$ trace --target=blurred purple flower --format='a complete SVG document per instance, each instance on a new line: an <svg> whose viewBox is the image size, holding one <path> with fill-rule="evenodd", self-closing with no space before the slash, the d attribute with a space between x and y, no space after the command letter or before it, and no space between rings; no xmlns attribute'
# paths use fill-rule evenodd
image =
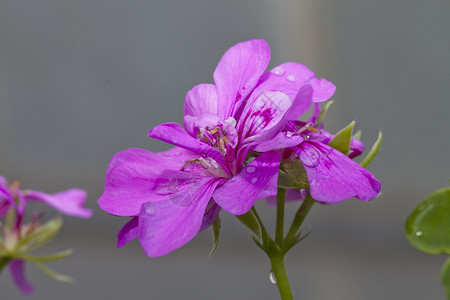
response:
<svg viewBox="0 0 450 300"><path fill-rule="evenodd" d="M30 201L35 201L42 202L53 207L64 214L84 218L88 218L92 216L92 210L83 207L87 193L83 190L79 189L70 189L59 193L51 194L30 190L20 190L18 181L13 182L10 186L4 177L0 175L0 219L7 214L10 209L14 210L16 219L13 226L9 231L5 231L4 242L3 246L7 251L5 257L0 257L1 260L6 260L12 277L16 285L22 293L27 294L33 293L34 289L25 276L25 261L21 259L14 259L8 258L8 251L15 251L14 244L19 243L26 234L31 234L39 227L36 220L37 215L33 215L30 224L23 224L23 221L25 213L26 203Z"/></svg>
<svg viewBox="0 0 450 300"><path fill-rule="evenodd" d="M221 208L235 215L247 213L258 199L276 194L280 154L276 149L298 145L302 138L289 138L280 133L289 119L294 119L303 114L312 103L327 100L334 92L335 86L324 79L316 79L313 72L302 65L294 63L285 63L265 73L270 57L269 47L264 40L252 40L235 45L224 54L214 73L215 84L199 84L187 93L184 109L184 129L176 123L161 124L150 131L149 136L177 146L167 152L155 153L140 149L130 149L117 153L111 160L106 173L104 192L98 202L102 209L113 215L133 217L118 233L118 248L138 237L146 254L151 257L164 255L184 245L200 231L212 224L217 218ZM313 90L312 97L305 99L299 91L305 84ZM253 157L251 150L264 153Z"/></svg>

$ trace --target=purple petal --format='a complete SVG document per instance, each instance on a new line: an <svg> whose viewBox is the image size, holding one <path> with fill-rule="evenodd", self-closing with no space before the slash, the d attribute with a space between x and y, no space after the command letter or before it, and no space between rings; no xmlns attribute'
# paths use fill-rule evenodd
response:
<svg viewBox="0 0 450 300"><path fill-rule="evenodd" d="M190 90L186 95L185 100L184 111L185 115L195 116L199 116L205 113L217 114L217 90L215 85L209 84L199 84Z"/></svg>
<svg viewBox="0 0 450 300"><path fill-rule="evenodd" d="M4 216L8 211L10 207L10 203L7 201L2 199L1 201L0 199L0 218Z"/></svg>
<svg viewBox="0 0 450 300"><path fill-rule="evenodd" d="M315 78L314 78L309 81L309 83L313 88L314 92L313 97L313 102L322 102L327 100L331 98L334 94L336 90L336 86L332 83L324 78L319 79Z"/></svg>
<svg viewBox="0 0 450 300"><path fill-rule="evenodd" d="M295 120L300 117L310 108L312 101L313 90L311 86L311 85L306 84L300 88L289 111L286 115L286 119L289 120Z"/></svg>
<svg viewBox="0 0 450 300"><path fill-rule="evenodd" d="M278 172L281 154L280 152L271 151L262 154L253 161L247 165L235 176L214 192L213 197L217 204L230 213L236 215L247 213L258 199L277 194L277 186Z"/></svg>
<svg viewBox="0 0 450 300"><path fill-rule="evenodd" d="M263 142L272 138L286 125L285 113L291 108L292 102L285 94L277 92L263 92L258 97L248 101L242 113L237 126L238 134L243 145L251 145Z"/></svg>
<svg viewBox="0 0 450 300"><path fill-rule="evenodd" d="M213 224L219 216L221 209L219 205L217 205L213 199L210 199L210 200L206 208L203 216L202 223L200 230L201 231L207 228Z"/></svg>
<svg viewBox="0 0 450 300"><path fill-rule="evenodd" d="M286 189L285 200L285 202L288 202L301 201L305 199L307 193L307 189ZM277 197L275 196L277 195L273 196L266 197L266 202L268 206L276 206L277 202Z"/></svg>
<svg viewBox="0 0 450 300"><path fill-rule="evenodd" d="M213 128L218 125L217 124L221 122L220 118L216 114L205 113L199 116L194 116L186 115L183 120L185 130L194 138L196 138L199 130L205 128L209 127Z"/></svg>
<svg viewBox="0 0 450 300"><path fill-rule="evenodd" d="M138 215L142 204L148 201L162 201L167 199L167 195L173 194L178 186L187 184L196 178L198 174L182 172L180 170L185 161L199 156L195 153L177 147L168 151L160 153L154 153L141 149L130 149L117 153L111 160L106 172L104 192L98 201L99 206L110 214L122 216L134 216Z"/></svg>
<svg viewBox="0 0 450 300"><path fill-rule="evenodd" d="M276 136L269 140L258 143L251 149L258 152L265 152L278 149L287 148L300 144L304 140L300 135L289 132L281 131Z"/></svg>
<svg viewBox="0 0 450 300"><path fill-rule="evenodd" d="M379 193L381 188L381 184L372 174L355 162L340 152L328 146L318 142L310 141L300 144L297 150L297 154L304 166L307 174L310 187L311 196L318 201L328 203L336 203L354 197L364 201L368 201L376 197Z"/></svg>
<svg viewBox="0 0 450 300"><path fill-rule="evenodd" d="M224 121L229 117L233 117L243 100L247 97L256 85L260 77L267 68L270 58L270 49L266 41L262 40L252 40L240 43L228 49L221 59L216 68L214 74L214 79L217 88L219 101L218 106L218 114Z"/></svg>
<svg viewBox="0 0 450 300"><path fill-rule="evenodd" d="M92 209L83 208L87 194L84 190L73 188L75 189L71 189L57 193L52 194L42 193L44 192L30 190L25 192L25 201L38 201L43 202L52 207L65 214L72 216L84 218L90 218L92 215Z"/></svg>
<svg viewBox="0 0 450 300"><path fill-rule="evenodd" d="M122 247L129 242L137 238L138 236L139 231L138 229L139 219L138 217L134 217L124 225L119 232L117 236L118 239L117 244L117 248L121 248Z"/></svg>
<svg viewBox="0 0 450 300"><path fill-rule="evenodd" d="M205 209L215 188L222 180L214 179L200 181L192 185L190 190L180 193L174 194L172 199L160 202L148 202L143 204L139 216L139 239L143 249L149 257L156 257L164 255L182 246L192 239L200 230Z"/></svg>
<svg viewBox="0 0 450 300"><path fill-rule="evenodd" d="M204 142L198 140L189 135L179 124L175 123L166 123L157 126L150 131L147 136L158 139L176 146L198 153L198 154L210 157L216 160L220 165L225 165L223 158L219 150L218 150Z"/></svg>
<svg viewBox="0 0 450 300"><path fill-rule="evenodd" d="M350 148L350 152L348 156L352 159L360 155L364 152L365 147L364 143L357 139L353 138L351 139Z"/></svg>
<svg viewBox="0 0 450 300"><path fill-rule="evenodd" d="M23 294L28 294L26 295L33 293L34 289L32 285L30 284L25 275L24 262L25 261L21 260L14 259L9 262L9 267L10 273L16 285L20 290Z"/></svg>

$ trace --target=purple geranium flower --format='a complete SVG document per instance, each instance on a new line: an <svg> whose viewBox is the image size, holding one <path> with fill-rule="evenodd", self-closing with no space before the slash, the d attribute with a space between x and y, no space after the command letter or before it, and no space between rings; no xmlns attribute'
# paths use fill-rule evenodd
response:
<svg viewBox="0 0 450 300"><path fill-rule="evenodd" d="M30 224L23 224L25 213L26 203L30 201L35 201L42 202L53 207L64 214L84 218L88 218L92 216L92 209L83 208L86 196L86 191L79 189L71 189L61 192L53 194L30 190L20 190L18 180L10 185L4 177L0 175L0 219L11 209L14 209L16 218L14 225L6 234L3 246L7 257L9 251L15 251L15 244L20 242L22 238L29 234L33 234L33 230L38 229L37 220L37 215L32 215L32 220ZM21 259L11 259L8 263L9 270L14 281L17 286L24 294L28 294L32 293L34 289L25 276L25 261Z"/></svg>
<svg viewBox="0 0 450 300"><path fill-rule="evenodd" d="M332 140L334 136L327 131L323 129L323 124L319 124L316 128L314 125L320 112L320 106L316 103L314 113L310 120L306 122L296 120L288 122L283 132L287 136L289 136L297 140L301 137L301 142L297 145L284 150L283 158L287 156L287 160L292 159L300 159L306 172L309 184L311 196L316 200L325 203L336 203L354 197L364 201L369 201L376 197L380 193L381 187L381 183L368 171L352 160L364 151L364 143L352 137L348 156L335 149L327 145ZM305 98L305 103L311 103L311 100Z"/></svg>
<svg viewBox="0 0 450 300"><path fill-rule="evenodd" d="M269 47L264 40L252 40L235 45L224 54L214 73L215 84L199 84L186 94L184 128L175 123L162 124L149 131L149 136L177 146L167 152L155 153L140 149L129 149L116 154L111 160L106 173L104 192L98 202L102 209L113 215L133 217L118 233L118 248L138 237L146 254L151 257L164 255L182 246L190 240L201 230L212 224L217 218L221 208L235 215L247 213L258 199L277 193L277 178L281 153L274 150L297 145L302 141L301 137L289 137L281 133L288 119L295 119L306 111L313 101L320 102L328 99L334 92L335 86L324 79L319 80L304 66L294 63L285 63L265 73L270 57ZM264 153L251 155L255 151ZM301 90L307 84L307 91Z"/></svg>

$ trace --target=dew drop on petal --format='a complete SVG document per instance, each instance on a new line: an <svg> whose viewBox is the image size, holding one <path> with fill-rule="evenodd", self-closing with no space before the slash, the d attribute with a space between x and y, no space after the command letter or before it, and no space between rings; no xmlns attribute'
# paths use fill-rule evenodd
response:
<svg viewBox="0 0 450 300"><path fill-rule="evenodd" d="M304 165L308 167L313 168L317 167L319 164L320 159L320 155L316 149L311 149L308 151L302 151L300 154L300 159Z"/></svg>
<svg viewBox="0 0 450 300"><path fill-rule="evenodd" d="M295 78L296 79L294 75L290 74L292 75L288 75L287 78L287 80L291 82L295 82Z"/></svg>
<svg viewBox="0 0 450 300"><path fill-rule="evenodd" d="M270 282L274 285L277 285L277 283L275 275L271 269L269 273L269 278Z"/></svg>
<svg viewBox="0 0 450 300"><path fill-rule="evenodd" d="M414 234L418 237L419 237L423 235L422 231L418 231Z"/></svg>
<svg viewBox="0 0 450 300"><path fill-rule="evenodd" d="M306 134L305 139L310 139L310 137L311 136L307 135Z"/></svg>
<svg viewBox="0 0 450 300"><path fill-rule="evenodd" d="M289 138L293 136L293 132L288 131L286 134L287 137Z"/></svg>
<svg viewBox="0 0 450 300"><path fill-rule="evenodd" d="M251 179L251 183L254 184L259 180L257 179L259 178L255 177Z"/></svg>
<svg viewBox="0 0 450 300"><path fill-rule="evenodd" d="M285 74L285 71L283 67L277 66L279 67L276 67L272 70L270 71L274 74L278 76L281 76Z"/></svg>
<svg viewBox="0 0 450 300"><path fill-rule="evenodd" d="M251 174L255 172L256 170L257 169L253 166L250 166L250 165L245 168L245 169L247 173Z"/></svg>
<svg viewBox="0 0 450 300"><path fill-rule="evenodd" d="M145 210L148 215L154 215L155 214L155 210L153 208L149 207L148 206Z"/></svg>

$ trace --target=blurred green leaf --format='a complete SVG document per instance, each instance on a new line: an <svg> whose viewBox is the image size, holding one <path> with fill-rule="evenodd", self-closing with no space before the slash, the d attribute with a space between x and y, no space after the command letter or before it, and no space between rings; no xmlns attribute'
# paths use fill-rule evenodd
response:
<svg viewBox="0 0 450 300"><path fill-rule="evenodd" d="M379 151L381 145L382 139L382 132L379 132L378 137L376 141L367 155L364 159L360 164L364 168L368 166L371 161L375 158Z"/></svg>
<svg viewBox="0 0 450 300"><path fill-rule="evenodd" d="M16 257L25 260L33 262L41 262L58 260L68 256L69 255L73 253L73 249L68 249L63 251L49 255L41 256L35 256L27 254L20 255L14 256Z"/></svg>
<svg viewBox="0 0 450 300"><path fill-rule="evenodd" d="M419 250L431 254L450 253L450 188L444 188L436 191L427 196L410 214L407 219L405 224L406 236L410 243Z"/></svg>
<svg viewBox="0 0 450 300"><path fill-rule="evenodd" d="M334 137L327 145L337 150L346 155L348 154L350 147L350 146L352 135L353 128L355 124L355 121L352 121L349 125L337 133Z"/></svg>
<svg viewBox="0 0 450 300"><path fill-rule="evenodd" d="M359 140L360 140L362 135L362 131L360 130L358 130L353 136L352 138Z"/></svg>
<svg viewBox="0 0 450 300"><path fill-rule="evenodd" d="M53 279L60 282L72 283L73 281L74 280L70 277L66 275L60 274L55 272L42 263L40 262L36 262L35 264L48 276Z"/></svg>
<svg viewBox="0 0 450 300"><path fill-rule="evenodd" d="M450 300L450 257L445 263L442 268L441 273L441 281L445 288L447 299L449 299Z"/></svg>
<svg viewBox="0 0 450 300"><path fill-rule="evenodd" d="M0 275L3 269L8 263L12 258L9 256L4 256L0 257Z"/></svg>
<svg viewBox="0 0 450 300"><path fill-rule="evenodd" d="M324 122L325 116L328 110L333 103L335 101L330 100L323 106L316 120L315 127L317 127Z"/></svg>
<svg viewBox="0 0 450 300"><path fill-rule="evenodd" d="M61 228L62 224L62 217L57 217L50 220L46 223L36 228L33 232L26 236L22 238L22 240L18 243L17 248L19 251L26 252L30 250L34 249L44 244L53 238L54 238Z"/></svg>
<svg viewBox="0 0 450 300"><path fill-rule="evenodd" d="M309 188L309 184L306 172L300 160L296 159L291 161L282 162L280 168L278 179L278 187L288 189L305 189Z"/></svg>
<svg viewBox="0 0 450 300"><path fill-rule="evenodd" d="M220 233L221 228L219 216L213 224L212 223L213 241L213 246L211 251L210 252L209 256L212 256L215 251L217 248L219 243Z"/></svg>

